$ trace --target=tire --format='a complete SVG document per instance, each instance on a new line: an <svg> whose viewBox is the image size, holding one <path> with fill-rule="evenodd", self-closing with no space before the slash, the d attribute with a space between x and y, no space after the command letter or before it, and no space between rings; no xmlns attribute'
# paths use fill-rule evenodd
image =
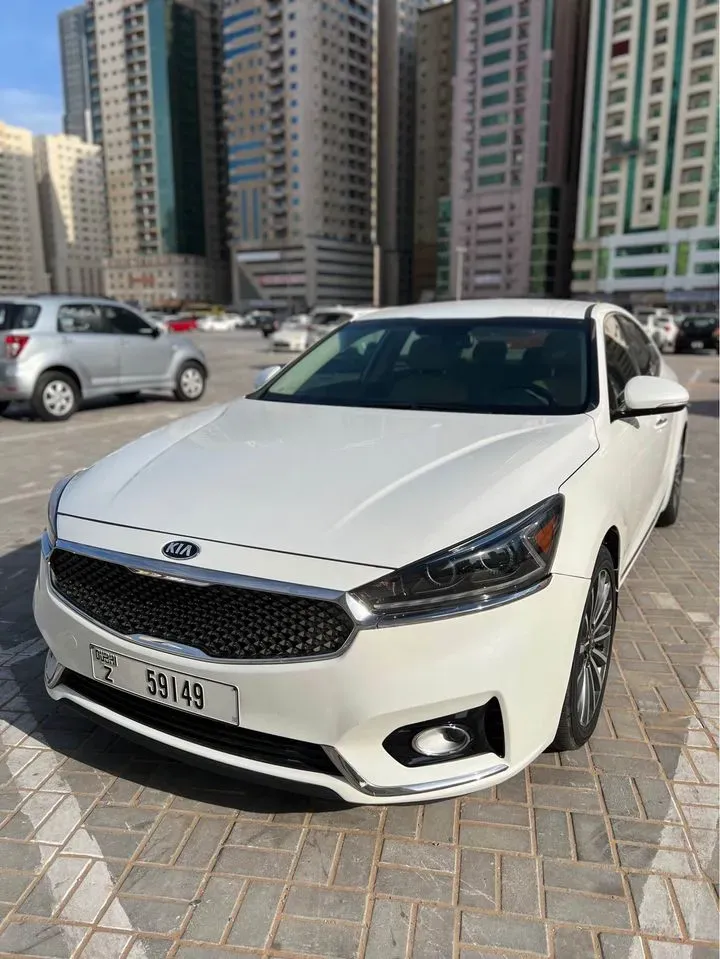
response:
<svg viewBox="0 0 720 959"><path fill-rule="evenodd" d="M191 360L182 365L177 375L174 393L177 400L183 402L193 402L199 400L205 392L207 379L206 370L198 363Z"/></svg>
<svg viewBox="0 0 720 959"><path fill-rule="evenodd" d="M684 448L685 442L683 437L681 449L677 460L673 477L673 483L669 501L657 520L656 525L659 527L668 527L674 525L678 518L680 505L685 462Z"/></svg>
<svg viewBox="0 0 720 959"><path fill-rule="evenodd" d="M0 416L4 414L10 405L10 401L0 401Z"/></svg>
<svg viewBox="0 0 720 959"><path fill-rule="evenodd" d="M568 685L557 730L549 751L564 751L577 749L584 745L592 734L598 722L606 687L611 658L617 611L617 578L613 559L608 549L602 545L597 558L580 624ZM588 646L588 636L592 629L594 621L595 642ZM582 697L582 688L586 681L585 691L587 698ZM594 650L594 657L589 657L589 650Z"/></svg>
<svg viewBox="0 0 720 959"><path fill-rule="evenodd" d="M141 395L141 391L134 391L130 392L125 392L117 394L117 398L120 403L130 403L135 402L139 399Z"/></svg>
<svg viewBox="0 0 720 959"><path fill-rule="evenodd" d="M76 380L64 373L51 371L41 375L38 379L32 396L31 405L36 415L44 421L64 421L70 418L77 410L80 399L80 393Z"/></svg>

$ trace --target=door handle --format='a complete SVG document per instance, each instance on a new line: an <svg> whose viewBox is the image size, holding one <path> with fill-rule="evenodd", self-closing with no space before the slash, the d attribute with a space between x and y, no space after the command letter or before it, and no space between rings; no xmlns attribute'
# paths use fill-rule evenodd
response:
<svg viewBox="0 0 720 959"><path fill-rule="evenodd" d="M667 417L661 415L655 422L655 429L658 430L664 429L668 424L669 421Z"/></svg>

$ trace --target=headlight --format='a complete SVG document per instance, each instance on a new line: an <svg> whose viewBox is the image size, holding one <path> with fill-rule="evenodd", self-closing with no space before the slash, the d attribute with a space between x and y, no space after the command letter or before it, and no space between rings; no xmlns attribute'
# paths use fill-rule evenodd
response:
<svg viewBox="0 0 720 959"><path fill-rule="evenodd" d="M79 470L60 479L54 486L51 491L48 502L47 519L47 530L50 540L54 544L57 538L56 520L61 496L71 481L77 476L86 470Z"/></svg>
<svg viewBox="0 0 720 959"><path fill-rule="evenodd" d="M562 520L564 499L561 495L555 495L508 521L478 536L405 567L354 591L350 594L372 613L384 619L450 615L501 602L508 601L549 576L557 547Z"/></svg>

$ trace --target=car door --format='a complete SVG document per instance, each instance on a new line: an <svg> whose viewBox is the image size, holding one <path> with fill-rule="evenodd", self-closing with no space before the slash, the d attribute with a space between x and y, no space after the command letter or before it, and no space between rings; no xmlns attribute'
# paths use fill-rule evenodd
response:
<svg viewBox="0 0 720 959"><path fill-rule="evenodd" d="M59 305L57 313L57 329L68 366L78 372L85 395L94 395L115 390L120 383L120 337L114 335L104 315L100 304L81 301L75 302L69 301Z"/></svg>
<svg viewBox="0 0 720 959"><path fill-rule="evenodd" d="M115 304L103 306L103 310L109 324L118 335L120 342L120 374L121 388L127 390L135 390L165 386L170 376L171 361L173 352L170 337L161 333L136 313L124 307Z"/></svg>
<svg viewBox="0 0 720 959"><path fill-rule="evenodd" d="M673 419L674 413L662 413L653 416L638 418L643 420L649 449L648 461L650 473L648 480L651 522L660 511L668 489L667 478L671 460L675 458ZM662 368L662 358L655 343L633 319L627 315L619 314L618 321L624 333L631 354L642 376L659 376Z"/></svg>
<svg viewBox="0 0 720 959"><path fill-rule="evenodd" d="M631 350L627 334L627 326L621 322L621 315L613 313L605 317L603 328L610 419L609 430L609 466L618 494L618 498L626 526L627 544L624 554L629 560L640 547L655 518L654 503L656 497L655 486L656 433L654 427L655 417L614 418L624 407L624 392L627 381L641 374L637 359Z"/></svg>

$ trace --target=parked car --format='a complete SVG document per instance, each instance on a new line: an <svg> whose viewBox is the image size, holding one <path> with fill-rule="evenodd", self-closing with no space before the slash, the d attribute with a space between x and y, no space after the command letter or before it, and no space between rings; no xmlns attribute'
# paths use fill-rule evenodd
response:
<svg viewBox="0 0 720 959"><path fill-rule="evenodd" d="M49 646L44 676L48 693L150 747L237 774L334 795L353 803L420 802L496 785L515 775L545 749L572 750L588 741L600 714L612 651L619 590L655 524L671 525L679 514L688 394L634 318L615 306L572 301L486 300L419 304L365 314L337 329L285 367L265 370L254 393L161 429L58 483L51 494L34 603L36 623ZM213 495L189 497L180 475Z"/></svg>
<svg viewBox="0 0 720 959"><path fill-rule="evenodd" d="M316 308L300 323L283 324L273 336L273 348L277 350L286 350L294 352L301 352L339 326L372 311L371 307L333 307L331 308Z"/></svg>
<svg viewBox="0 0 720 959"><path fill-rule="evenodd" d="M165 325L168 332L175 333L190 332L198 328L198 322L196 317L191 314L180 314L166 317Z"/></svg>
<svg viewBox="0 0 720 959"><path fill-rule="evenodd" d="M678 334L675 344L675 352L679 353L707 349L713 349L718 351L718 316L710 314L691 314L686 316L680 321Z"/></svg>
<svg viewBox="0 0 720 959"><path fill-rule="evenodd" d="M209 314L197 319L197 328L202 331L209 332L228 332L239 328L240 324L240 317L236 314L221 313L219 314Z"/></svg>
<svg viewBox="0 0 720 959"><path fill-rule="evenodd" d="M301 352L307 348L310 318L308 314L296 314L280 324L278 328L271 336L272 349L279 351Z"/></svg>
<svg viewBox="0 0 720 959"><path fill-rule="evenodd" d="M641 313L636 317L647 333L662 352L673 352L678 333L678 322L674 316L668 312L659 310L653 313Z"/></svg>
<svg viewBox="0 0 720 959"><path fill-rule="evenodd" d="M264 338L270 337L279 327L281 322L278 316L273 313L254 313L255 326L262 332Z"/></svg>
<svg viewBox="0 0 720 959"><path fill-rule="evenodd" d="M36 415L45 420L66 420L76 411L81 400L112 394L132 397L144 390L170 390L178 400L195 401L203 395L208 374L205 356L192 342L167 335L159 326L126 306L107 299L70 296L40 296L31 298L5 298L0 301L0 339L4 351L0 358L0 414L14 401L29 401Z"/></svg>

